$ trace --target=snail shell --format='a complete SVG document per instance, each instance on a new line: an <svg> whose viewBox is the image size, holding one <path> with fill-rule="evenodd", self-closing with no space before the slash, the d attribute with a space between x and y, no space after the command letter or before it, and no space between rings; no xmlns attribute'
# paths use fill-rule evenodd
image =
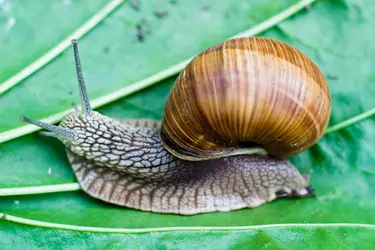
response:
<svg viewBox="0 0 375 250"><path fill-rule="evenodd" d="M282 42L264 38L241 38L229 40L212 47L201 53L191 61L178 77L166 102L161 132L163 146L174 155L183 159L196 160L215 158L231 155L240 154L247 148L261 146L270 154L276 156L288 156L296 154L312 146L322 135L328 123L331 111L329 90L323 75L316 65L300 51Z"/></svg>

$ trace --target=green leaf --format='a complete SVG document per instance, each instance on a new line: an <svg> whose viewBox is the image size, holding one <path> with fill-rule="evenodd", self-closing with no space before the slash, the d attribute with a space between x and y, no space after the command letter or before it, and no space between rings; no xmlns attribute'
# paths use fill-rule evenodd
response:
<svg viewBox="0 0 375 250"><path fill-rule="evenodd" d="M293 225L276 225L245 227L233 229L229 227L225 228L161 228L150 232L139 230L116 229L104 228L100 231L95 228L76 228L72 231L51 228L57 225L43 225L48 228L40 228L6 222L1 225L0 242L4 245L16 245L23 249L43 248L54 249L81 249L91 245L96 249L116 249L120 248L133 249L249 249L290 249L292 244L297 249L372 249L375 243L373 235L375 231L375 226L338 224L326 225L311 225L307 224Z"/></svg>
<svg viewBox="0 0 375 250"><path fill-rule="evenodd" d="M245 209L224 213L211 213L192 216L164 215L138 211L109 205L89 197L81 191L61 193L0 197L0 211L12 215L35 220L70 225L115 228L143 229L149 233L127 232L125 236L115 233L93 233L89 230L77 231L41 228L0 221L0 242L16 242L20 247L27 243L37 247L44 247L41 235L59 235L59 241L48 240L48 244L61 244L73 248L82 248L83 244L94 245L99 248L118 248L125 245L135 248L180 248L192 246L198 248L231 248L236 249L268 247L276 249L289 248L293 243L298 249L327 248L372 249L374 244L374 230L372 226L359 226L354 224L375 224L375 133L375 118L370 118L326 135L319 143L309 150L290 159L300 170L310 172L311 183L317 191L317 198L296 200L289 199L279 200L254 209ZM259 20L278 12L293 1L251 1L226 1L221 5L200 1L176 1L176 5L168 6L177 11L162 19L155 19L152 24L156 27L142 45L136 42L130 45L124 37L129 37L130 32L118 34L121 30L117 21L141 14L131 9L130 5L124 5L81 41L83 65L91 98L119 88L121 83L134 81L159 71L189 56L254 24L253 15L263 15ZM332 114L330 125L334 125L374 107L375 86L373 28L375 24L375 8L371 0L355 1L323 0L261 35L284 41L300 49L315 61L327 77L332 97ZM78 94L66 95L70 91L77 93L71 51L67 52L0 98L0 107L13 107L0 110L0 121L3 131L21 125L11 119L20 112L34 118L44 117L66 109L70 102L78 100ZM76 182L64 153L63 146L54 139L32 134L0 144L0 188L34 186ZM125 118L146 117L160 119L165 101L175 76L159 84L99 109L101 113L111 116ZM216 23L202 19L194 20L187 13L200 13L202 6L209 3L211 17ZM157 227L209 227L218 226L228 229L185 230L177 228L172 232L152 232ZM112 33L120 39L107 53L99 53L100 46L109 45L104 42ZM147 11L141 15L152 19L152 6L167 6L169 1L160 1L160 5L142 5ZM237 227L270 224L270 226L241 229ZM20 94L29 95L28 101L22 101L17 98ZM171 46L163 50L166 38ZM330 223L353 223L353 225L339 225ZM48 79L48 86L44 85L43 79ZM232 18L226 19L226 10ZM49 95L53 88L57 93Z"/></svg>
<svg viewBox="0 0 375 250"><path fill-rule="evenodd" d="M124 0L113 0L106 5L90 19L55 46L47 51L37 59L23 68L0 84L0 94L6 91L31 75L48 63L64 51L70 44L70 39L79 39L97 25L109 14L121 4ZM12 6L9 2L3 2L2 10L5 12L7 21L5 27L5 38L4 40L6 43L8 38L12 39L11 46L18 45L16 39L19 38L24 41L17 41L26 45L25 47L31 48L37 44L29 42L30 37L24 36L16 36L20 34L16 32L9 32L11 28L15 25L16 20L24 19L26 16L27 22L35 16L22 15L23 16L17 16L17 12L13 13L11 12ZM54 7L59 7L57 4L51 5L49 3L40 11L48 11L49 15L43 15L44 19L36 15L34 21L45 21L45 18L49 18L54 14L56 10ZM61 12L57 12L57 14L61 19L61 14L65 15L71 8L64 6ZM26 63L27 63L27 59L25 60L18 60L18 65L12 68L14 70ZM44 48L39 45L36 49L40 53ZM53 35L51 35L52 40L42 40L50 43L53 42ZM38 32L42 30L39 26L35 26ZM70 2L65 2L64 5L71 6ZM24 28L23 26L17 25L17 29ZM59 35L64 34L55 32L55 35ZM71 24L71 23L67 22L69 29ZM47 25L46 25L47 28L52 28ZM12 72L10 70L4 73ZM11 68L14 64L10 64ZM7 49L8 46L3 46ZM6 49L4 53L8 52ZM14 56L12 53L10 57ZM76 6L71 7L75 8Z"/></svg>
<svg viewBox="0 0 375 250"><path fill-rule="evenodd" d="M79 27L79 26L105 6L107 1L103 0L81 1L72 4L72 1L49 1L37 3L35 2L18 0L14 1L4 0L0 2L0 52L2 59L0 62L0 83L11 77L46 52Z"/></svg>

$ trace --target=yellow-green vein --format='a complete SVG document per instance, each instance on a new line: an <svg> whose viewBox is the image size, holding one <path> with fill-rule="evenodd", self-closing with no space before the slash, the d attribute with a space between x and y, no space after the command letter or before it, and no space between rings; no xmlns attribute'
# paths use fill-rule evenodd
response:
<svg viewBox="0 0 375 250"><path fill-rule="evenodd" d="M97 13L85 23L67 37L57 45L43 55L32 63L24 68L19 72L0 84L0 95L14 86L41 68L55 58L70 46L72 38L78 39L86 34L96 26L107 16L121 4L125 1L123 0L112 0Z"/></svg>
<svg viewBox="0 0 375 250"><path fill-rule="evenodd" d="M270 228L314 228L321 227L325 228L340 227L350 227L365 228L375 230L375 225L371 224L349 223L330 223L326 224L320 223L312 224L304 223L282 224L256 225L258 226L227 226L229 227L222 226L210 227L206 226L186 227L166 227L144 228L137 229L123 228L106 228L100 227L80 226L64 224L46 222L19 217L6 214L0 212L0 219L22 224L33 226L37 226L47 228L59 229L76 231L87 232L112 233L140 233L157 232L180 231L209 231L218 230L222 231L239 230L258 230Z"/></svg>

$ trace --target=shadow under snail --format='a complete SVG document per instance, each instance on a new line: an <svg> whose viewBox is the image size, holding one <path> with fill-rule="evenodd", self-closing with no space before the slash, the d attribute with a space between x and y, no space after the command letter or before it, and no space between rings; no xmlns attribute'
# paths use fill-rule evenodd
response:
<svg viewBox="0 0 375 250"><path fill-rule="evenodd" d="M110 203L141 210L163 213L192 214L219 211L228 211L249 207L253 208L280 197L308 197L315 194L307 179L285 158L307 149L319 140L327 125L331 111L329 90L324 77L316 65L300 51L282 42L265 38L240 38L229 40L214 46L196 56L179 75L167 99L162 122L147 119L123 120L108 117L91 110L82 73L76 40L72 40L81 98L81 110L73 103L74 110L57 126L24 117L20 119L51 131L43 133L58 138L66 147L66 153L82 189L91 196Z"/></svg>

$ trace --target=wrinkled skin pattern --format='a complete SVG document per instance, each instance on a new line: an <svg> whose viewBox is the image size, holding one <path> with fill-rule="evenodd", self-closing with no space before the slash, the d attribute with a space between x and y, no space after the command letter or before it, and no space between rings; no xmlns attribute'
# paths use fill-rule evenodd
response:
<svg viewBox="0 0 375 250"><path fill-rule="evenodd" d="M172 155L162 147L160 137L160 122L149 120L127 120L121 121L104 116L96 112L90 117L77 113L69 114L59 126L74 130L77 135L75 139L59 138L67 147L67 155L77 178L84 191L93 197L117 205L148 211L163 213L192 214L219 211L228 211L248 207L252 208L283 196L306 197L311 195L312 189L308 186L308 182L298 171L295 167L286 160L269 156L247 155L234 156L204 161L188 161L179 159Z"/></svg>

